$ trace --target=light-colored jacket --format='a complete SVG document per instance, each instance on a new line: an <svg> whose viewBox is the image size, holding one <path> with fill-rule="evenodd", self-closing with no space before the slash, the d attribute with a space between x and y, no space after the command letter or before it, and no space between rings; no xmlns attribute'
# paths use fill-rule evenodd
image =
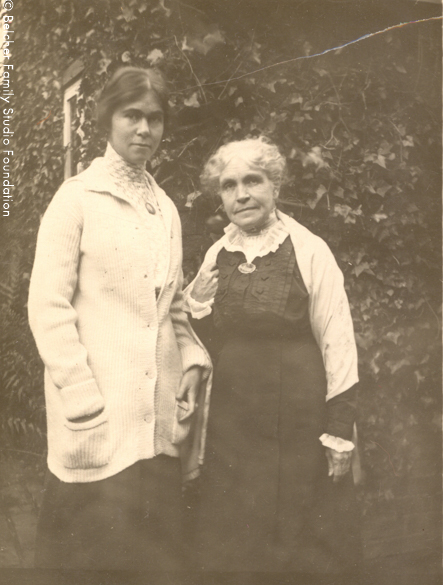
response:
<svg viewBox="0 0 443 585"><path fill-rule="evenodd" d="M277 215L289 234L294 248L300 272L309 295L309 309L310 321L313 334L322 353L327 379L327 400L351 388L358 380L358 360L352 320L348 301L344 286L343 275L326 243L303 226L287 215L278 210ZM220 250L225 246L229 247L229 238L235 227L232 223L225 229L226 233L208 251L202 266L214 263ZM189 299L195 280L185 289L185 306L189 312L192 303ZM206 313L200 312L201 317Z"/></svg>
<svg viewBox="0 0 443 585"><path fill-rule="evenodd" d="M45 366L45 390L48 428L48 468L61 480L67 482L90 482L112 476L138 460L151 458L160 453L178 457L190 426L178 423L176 395L183 372L194 364L204 366L207 375L211 368L208 354L194 334L182 309L182 251L180 219L173 203L148 174L148 179L157 197L169 236L169 265L166 278L156 300L153 269L149 261L150 236L148 226L114 183L104 167L104 160L98 157L84 173L67 180L55 195L44 216L39 231L35 261L31 279L28 308L31 328ZM95 413L102 409L102 413L88 422L78 423L74 419Z"/></svg>

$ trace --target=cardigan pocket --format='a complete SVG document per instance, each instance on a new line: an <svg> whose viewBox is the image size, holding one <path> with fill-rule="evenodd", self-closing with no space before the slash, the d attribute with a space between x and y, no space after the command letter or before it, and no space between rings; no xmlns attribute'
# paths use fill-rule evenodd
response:
<svg viewBox="0 0 443 585"><path fill-rule="evenodd" d="M176 399L174 411L173 427L172 432L172 442L174 445L178 445L182 443L188 436L190 431L193 418L193 415L183 421L182 418L185 415L186 411Z"/></svg>
<svg viewBox="0 0 443 585"><path fill-rule="evenodd" d="M104 412L91 420L81 423L76 423L65 419L63 429L63 437L62 460L64 467L72 469L85 469L101 467L109 463L111 453L109 435L109 422L106 414Z"/></svg>

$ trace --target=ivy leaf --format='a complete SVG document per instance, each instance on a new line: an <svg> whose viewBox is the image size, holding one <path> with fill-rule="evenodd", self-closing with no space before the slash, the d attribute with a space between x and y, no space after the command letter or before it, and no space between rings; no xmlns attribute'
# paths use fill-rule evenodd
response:
<svg viewBox="0 0 443 585"><path fill-rule="evenodd" d="M344 197L344 191L342 187L338 187L334 190L334 194L335 196L343 199Z"/></svg>
<svg viewBox="0 0 443 585"><path fill-rule="evenodd" d="M164 55L162 51L157 48L153 50L147 55L147 59L153 64L162 59L163 59Z"/></svg>
<svg viewBox="0 0 443 585"><path fill-rule="evenodd" d="M386 169L385 158L383 155L379 154L374 162L385 169Z"/></svg>
<svg viewBox="0 0 443 585"><path fill-rule="evenodd" d="M381 197L385 197L386 193L391 189L391 185L383 185L385 186L381 186L376 189L377 195L378 193Z"/></svg>
<svg viewBox="0 0 443 585"><path fill-rule="evenodd" d="M131 55L129 51L125 51L121 56L121 58L122 62L127 63L131 61Z"/></svg>
<svg viewBox="0 0 443 585"><path fill-rule="evenodd" d="M106 73L109 65L113 62L112 61L111 59L103 58L99 61L98 65L98 69L97 71L98 75L103 74L101 73Z"/></svg>
<svg viewBox="0 0 443 585"><path fill-rule="evenodd" d="M377 351L376 353L370 361L369 363L370 367L370 368L374 374L378 374L380 372L380 368L376 362L376 361L381 354L381 351Z"/></svg>
<svg viewBox="0 0 443 585"><path fill-rule="evenodd" d="M404 358L400 360L390 360L386 362L386 364L392 374L396 373L398 370L405 366L407 366L411 365L410 361L408 359Z"/></svg>
<svg viewBox="0 0 443 585"><path fill-rule="evenodd" d="M261 84L264 87L270 90L271 92L276 93L275 86L275 85L277 82L277 80L275 80L271 82L265 82Z"/></svg>
<svg viewBox="0 0 443 585"><path fill-rule="evenodd" d="M184 105L188 107L190 107L199 108L200 106L197 95L197 92L194 92L191 97L184 100Z"/></svg>
<svg viewBox="0 0 443 585"><path fill-rule="evenodd" d="M402 333L398 331L394 332L395 331L389 331L385 336L385 338L392 342L396 345L398 344L398 340Z"/></svg>
<svg viewBox="0 0 443 585"><path fill-rule="evenodd" d="M131 7L123 5L121 8L122 13L121 17L122 16L126 22L129 22L136 19L136 17L134 13L134 11Z"/></svg>
<svg viewBox="0 0 443 585"><path fill-rule="evenodd" d="M317 188L316 193L316 197L307 201L308 204L311 209L315 209L315 208L325 193L327 193L327 189L323 186L325 185L321 185Z"/></svg>
<svg viewBox="0 0 443 585"><path fill-rule="evenodd" d="M321 148L318 146L314 146L308 154L303 157L303 167L308 165L313 164L317 167L317 170L324 167L328 167L328 163L323 159Z"/></svg>
<svg viewBox="0 0 443 585"><path fill-rule="evenodd" d="M374 272L370 269L370 266L368 262L363 262L357 266L353 267L352 273L354 274L358 277L363 273L367 273L371 275L375 276Z"/></svg>
<svg viewBox="0 0 443 585"><path fill-rule="evenodd" d="M291 105L299 103L302 104L303 102L303 98L300 96L294 95L292 96L291 96L288 103Z"/></svg>
<svg viewBox="0 0 443 585"><path fill-rule="evenodd" d="M195 50L202 55L206 56L208 52L216 46L225 42L224 38L222 34L219 29L214 24L206 28L207 34L200 34L188 35L187 40L187 46L193 50Z"/></svg>
<svg viewBox="0 0 443 585"><path fill-rule="evenodd" d="M185 202L185 207L190 208L192 208L195 200L201 195L201 192L200 191L196 191L187 195L186 204Z"/></svg>
<svg viewBox="0 0 443 585"><path fill-rule="evenodd" d="M164 0L159 0L157 7L153 8L151 12L153 13L158 12L163 12L168 19L171 16L172 12L172 10L168 8L165 7Z"/></svg>

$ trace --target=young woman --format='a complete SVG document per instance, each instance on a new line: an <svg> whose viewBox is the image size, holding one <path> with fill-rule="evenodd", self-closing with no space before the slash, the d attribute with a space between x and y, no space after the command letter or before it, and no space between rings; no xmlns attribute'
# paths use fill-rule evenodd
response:
<svg viewBox="0 0 443 585"><path fill-rule="evenodd" d="M165 81L158 71L128 67L117 70L104 88L98 104L98 122L109 138L104 157L95 159L87 170L63 183L47 210L40 226L29 297L29 321L45 366L45 389L48 429L48 474L37 533L36 566L58 568L175 570L183 567L181 520L181 471L191 477L195 471L184 456L180 470L179 454L189 454L186 444L202 379L210 368L209 358L191 329L182 308L181 231L177 208L144 168L161 143L168 111L168 99Z"/></svg>

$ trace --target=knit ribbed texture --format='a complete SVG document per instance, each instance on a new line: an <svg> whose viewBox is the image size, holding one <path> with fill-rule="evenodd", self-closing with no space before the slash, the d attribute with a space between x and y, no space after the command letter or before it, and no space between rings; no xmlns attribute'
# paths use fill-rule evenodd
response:
<svg viewBox="0 0 443 585"><path fill-rule="evenodd" d="M191 330L182 308L181 238L180 221L175 206L146 172L147 181L155 193L165 226L167 258L159 295L156 300L155 267L153 263L151 230L144 217L134 207L120 181L118 186L109 173L104 159L96 159L86 171L64 183L49 206L41 224L30 288L29 307L30 324L45 366L45 390L48 425L48 462L50 470L64 482L83 482L100 480L115 474L138 460L162 453L178 457L180 449L173 442L175 398L184 369L196 364L210 369L209 358ZM104 411L88 423L74 423L71 419L99 412L104 406Z"/></svg>

